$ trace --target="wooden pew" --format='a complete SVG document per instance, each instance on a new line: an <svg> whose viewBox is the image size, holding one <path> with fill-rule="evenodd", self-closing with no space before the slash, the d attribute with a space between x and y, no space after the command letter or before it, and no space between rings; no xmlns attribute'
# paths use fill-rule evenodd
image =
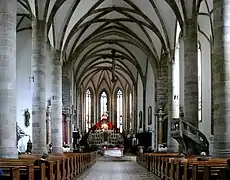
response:
<svg viewBox="0 0 230 180"><path fill-rule="evenodd" d="M64 156L52 156L52 155L48 157L49 167L45 167L45 165L39 166L33 166L34 162L36 159L40 159L40 157L32 156L23 156L18 159L0 159L0 165L4 170L8 172L8 177L13 177L12 172L11 174L12 169L16 168L13 172L17 172L17 168L20 168L19 169L19 179L22 174L27 177L25 178L28 180L34 180L34 176L35 176L34 172L36 171L36 173L39 171L41 178L41 180L46 179L46 172L48 172L49 177L47 177L47 179L52 180L70 180L74 179L81 173L86 169L90 167L96 161L96 157L97 157L95 152L91 153L64 153Z"/></svg>
<svg viewBox="0 0 230 180"><path fill-rule="evenodd" d="M192 178L192 180L201 180L199 179L206 180L217 180L219 176L220 170L225 168L226 166L226 159L211 159L207 161L199 161L196 159L195 158L182 160L176 158L172 160L173 162L171 169L174 173L171 173L170 179L175 179L182 180L180 179L187 180L188 180Z"/></svg>
<svg viewBox="0 0 230 180"><path fill-rule="evenodd" d="M3 176L8 176L12 173L10 173L11 169L18 168L19 172L19 174L15 177L19 176L19 179L33 180L36 178L34 178L35 176L42 180L46 180L45 167L45 165L39 166L34 166L31 164L27 164L22 162L20 163L4 162L0 162L0 168L2 168L5 175Z"/></svg>
<svg viewBox="0 0 230 180"><path fill-rule="evenodd" d="M39 173L42 179L45 175L45 177L47 176L50 180L54 180L53 167L53 162L49 162L49 167L45 167L45 165L39 166L33 166L35 159L31 158L33 159L1 159L0 161L0 165L15 166L19 167L32 166L33 172L33 174ZM22 171L20 167L20 172ZM34 179L32 176L31 179ZM27 172L28 174L28 171Z"/></svg>
<svg viewBox="0 0 230 180"><path fill-rule="evenodd" d="M5 174L1 176L0 177L1 180L20 180L20 168L18 167L12 167L14 168L9 168L9 173L5 173ZM2 168L4 171L5 172L6 170L6 168L5 170L3 166Z"/></svg>

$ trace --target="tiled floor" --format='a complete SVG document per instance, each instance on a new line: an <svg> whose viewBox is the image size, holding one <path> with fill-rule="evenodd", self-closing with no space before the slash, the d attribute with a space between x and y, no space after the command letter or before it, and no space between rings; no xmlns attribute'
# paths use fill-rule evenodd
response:
<svg viewBox="0 0 230 180"><path fill-rule="evenodd" d="M155 180L159 179L157 178L152 174L147 172L147 170L142 167L135 162L133 161L128 161L122 162L116 161L112 161L104 160L106 161L98 160L95 165L82 175L81 177L77 178L77 180Z"/></svg>

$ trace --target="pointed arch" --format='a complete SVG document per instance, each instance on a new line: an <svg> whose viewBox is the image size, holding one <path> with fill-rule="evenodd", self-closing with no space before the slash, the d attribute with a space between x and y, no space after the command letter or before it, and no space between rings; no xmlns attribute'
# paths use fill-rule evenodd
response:
<svg viewBox="0 0 230 180"><path fill-rule="evenodd" d="M124 90L123 92L122 88L118 87L117 88L114 94L116 100L115 103L116 103L115 108L116 111L115 116L115 122L117 126L120 130L121 133L123 129L123 113L124 115L123 108L124 94Z"/></svg>
<svg viewBox="0 0 230 180"><path fill-rule="evenodd" d="M100 91L98 98L99 106L99 117L102 117L104 115L108 115L110 102L109 103L110 97L110 95L108 90L104 88Z"/></svg>
<svg viewBox="0 0 230 180"><path fill-rule="evenodd" d="M85 128L85 129L87 133L92 126L92 117L94 113L92 112L94 111L93 106L93 91L91 87L88 87L85 92L85 122L84 120Z"/></svg>

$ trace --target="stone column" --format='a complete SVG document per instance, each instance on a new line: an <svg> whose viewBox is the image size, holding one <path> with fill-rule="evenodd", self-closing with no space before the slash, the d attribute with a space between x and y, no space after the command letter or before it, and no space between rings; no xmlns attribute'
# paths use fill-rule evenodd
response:
<svg viewBox="0 0 230 180"><path fill-rule="evenodd" d="M184 120L192 124L193 126L198 127L198 59L197 52L198 54L197 45L197 23L195 19L194 21L195 17L194 19L189 19L185 21L184 31L183 35L184 41L184 90Z"/></svg>
<svg viewBox="0 0 230 180"><path fill-rule="evenodd" d="M46 143L49 144L51 143L51 110L50 106L47 106L46 119L46 136L47 140Z"/></svg>
<svg viewBox="0 0 230 180"><path fill-rule="evenodd" d="M18 154L16 144L17 144L16 131L16 20L17 0L0 0L0 158L17 158Z"/></svg>
<svg viewBox="0 0 230 180"><path fill-rule="evenodd" d="M138 110L137 96L137 86L135 86L134 91L133 100L134 100L133 104L134 108L134 117L133 115L134 121L134 132L137 133L137 132L139 128L140 127L136 127L138 126L138 121L137 123L138 119L138 114L137 110L138 112L137 108Z"/></svg>
<svg viewBox="0 0 230 180"><path fill-rule="evenodd" d="M32 84L32 93L33 91L32 100L32 135L33 147L32 152L35 154L40 154L47 153L46 140L46 135L45 137L46 131L46 59L45 55L46 41L46 22L41 20L33 19L32 22L32 77L34 78L34 82Z"/></svg>
<svg viewBox="0 0 230 180"><path fill-rule="evenodd" d="M130 132L130 101L129 92L127 92L126 97L126 102L127 100L126 106L126 110L127 114L126 118L127 126L127 134L131 133Z"/></svg>
<svg viewBox="0 0 230 180"><path fill-rule="evenodd" d="M78 95L79 97L79 127L82 133L84 131L83 126L83 115L82 100L82 91L81 89Z"/></svg>
<svg viewBox="0 0 230 180"><path fill-rule="evenodd" d="M212 68L213 72L213 102L214 108L213 106L214 122L214 139L213 156L218 157L230 157L230 118L230 80L229 76L230 72L230 41L229 37L230 31L229 21L230 17L229 10L230 12L230 0L213 0L214 6L214 48Z"/></svg>
<svg viewBox="0 0 230 180"><path fill-rule="evenodd" d="M67 140L66 144L70 144L70 125L71 121L70 117L71 119L70 115L67 115L66 122L67 126L66 127L66 134Z"/></svg>
<svg viewBox="0 0 230 180"><path fill-rule="evenodd" d="M61 52L58 50L57 50L53 52L52 71L52 84L51 91L52 95L51 102L51 107L52 127L52 152L56 154L56 153L59 154L63 153L63 147L62 149L63 144L62 123L62 71L61 56Z"/></svg>
<svg viewBox="0 0 230 180"><path fill-rule="evenodd" d="M159 67L158 74L156 82L156 94L157 102L156 106L157 110L165 105L166 105L167 101L168 84L168 69L167 64L166 65L162 65ZM168 62L164 62L166 63Z"/></svg>
<svg viewBox="0 0 230 180"><path fill-rule="evenodd" d="M122 116L122 131L123 129L126 133L127 128L126 130L127 127L126 126L126 113L127 115L126 106L126 92L123 92L122 107L123 111Z"/></svg>
<svg viewBox="0 0 230 180"><path fill-rule="evenodd" d="M147 83L145 78L144 82L145 80L143 87L143 114L142 112L143 116L142 115L143 121L142 119L143 122L143 132L146 132L147 128L146 130L146 85Z"/></svg>
<svg viewBox="0 0 230 180"><path fill-rule="evenodd" d="M183 107L184 107L184 42L183 38L180 38L179 57L179 64L180 84L179 97L180 95L179 100L179 105Z"/></svg>
<svg viewBox="0 0 230 180"><path fill-rule="evenodd" d="M178 152L179 149L177 148L179 147L177 141L171 137L171 121L173 117L172 118L173 112L172 114L173 108L173 90L173 62L171 61L169 62L168 63L168 132L167 143L167 147L169 152Z"/></svg>

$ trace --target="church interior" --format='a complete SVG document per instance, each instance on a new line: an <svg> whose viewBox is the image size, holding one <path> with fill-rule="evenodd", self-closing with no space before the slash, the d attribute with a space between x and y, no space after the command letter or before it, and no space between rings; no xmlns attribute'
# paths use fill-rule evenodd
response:
<svg viewBox="0 0 230 180"><path fill-rule="evenodd" d="M230 94L228 77L230 73L230 39L228 35L230 14L230 0L61 0L0 0L0 178L7 180L37 180L124 179L206 180L227 180L230 176Z"/></svg>

